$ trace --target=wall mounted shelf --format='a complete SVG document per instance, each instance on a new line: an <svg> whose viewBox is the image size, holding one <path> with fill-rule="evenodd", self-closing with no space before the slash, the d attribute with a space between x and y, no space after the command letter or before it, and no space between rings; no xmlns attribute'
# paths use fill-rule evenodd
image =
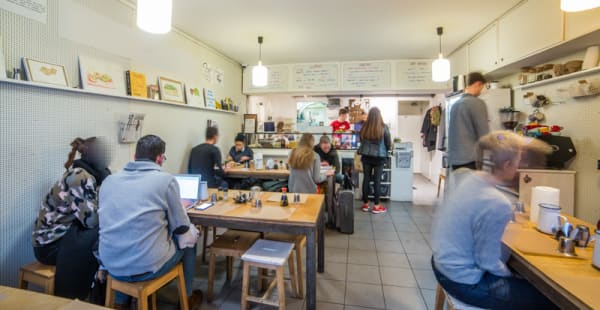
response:
<svg viewBox="0 0 600 310"><path fill-rule="evenodd" d="M230 114L239 114L238 112L216 109L209 108L184 104L171 103L166 101L135 97L131 96L127 96L107 94L85 90L77 88L73 88L48 84L26 81L10 79L4 79L0 78L0 83L4 83L18 85L56 90L89 95L103 96L108 97L144 102L161 104L185 108L197 109L201 110L218 112Z"/></svg>
<svg viewBox="0 0 600 310"><path fill-rule="evenodd" d="M514 86L513 89L527 89L540 86L571 79L596 73L600 73L600 66L588 69L579 71L573 73L567 74L552 78L535 82L530 83L523 85Z"/></svg>

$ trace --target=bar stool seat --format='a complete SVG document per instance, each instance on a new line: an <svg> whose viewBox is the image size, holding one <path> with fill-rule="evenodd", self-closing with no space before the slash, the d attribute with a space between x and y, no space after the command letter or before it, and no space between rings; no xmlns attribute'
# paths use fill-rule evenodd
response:
<svg viewBox="0 0 600 310"><path fill-rule="evenodd" d="M445 291L439 283L438 284L436 291L435 305L434 308L436 310L444 310L444 301L446 302L448 310L485 310L484 308L474 307L476 306L469 305L453 297Z"/></svg>
<svg viewBox="0 0 600 310"><path fill-rule="evenodd" d="M113 290L117 291L138 299L138 310L148 310L148 297L152 296L152 309L157 309L156 296L156 292L161 288L173 280L177 278L177 285L179 293L179 300L181 309L188 310L188 301L187 297L182 263L179 263L168 272L161 276L147 281L133 282L126 282L117 280L108 274L107 279L105 307L114 307Z"/></svg>
<svg viewBox="0 0 600 310"><path fill-rule="evenodd" d="M243 264L243 279L241 305L241 309L246 310L248 306L248 301L258 303L279 307L279 309L285 310L285 289L284 272L283 267L286 261L291 265L293 264L293 257L291 254L294 244L292 243L260 239L242 256ZM249 296L250 267L252 266L269 270L275 270L276 276L268 286L266 291L262 297ZM296 289L296 279L292 268L290 268L290 275L293 294L297 294ZM275 302L268 299L275 285L277 286L278 294L278 301ZM262 282L260 269L259 272L259 283Z"/></svg>
<svg viewBox="0 0 600 310"><path fill-rule="evenodd" d="M19 272L19 288L23 289L27 289L29 283L34 283L32 284L38 285L44 288L44 292L50 295L54 295L55 266L47 265L40 263L36 261L25 265L21 266Z"/></svg>
<svg viewBox="0 0 600 310"><path fill-rule="evenodd" d="M235 230L228 230L220 236L210 245L209 270L208 280L207 299L209 302L213 300L213 291L215 272L216 256L227 256L227 280L231 280L233 271L233 258L239 258L260 238L260 234L261 233Z"/></svg>

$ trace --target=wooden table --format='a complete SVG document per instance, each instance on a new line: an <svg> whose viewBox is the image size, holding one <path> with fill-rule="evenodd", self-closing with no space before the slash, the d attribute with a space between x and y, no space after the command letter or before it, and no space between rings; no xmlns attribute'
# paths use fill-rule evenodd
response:
<svg viewBox="0 0 600 310"><path fill-rule="evenodd" d="M231 191L227 201L218 201L215 206L203 211L189 209L188 214L192 222L199 225L223 227L227 228L263 232L279 232L305 235L307 240L306 253L306 278L307 288L306 293L307 309L316 309L316 272L324 273L324 229L323 216L325 201L324 195L310 194L301 194L307 196L306 203L297 205L291 204L291 195L289 197L290 203L289 207L280 207L278 203L267 201L271 195L280 195L280 193L262 192L261 198L263 207L255 210L250 204L237 204L233 202L233 196L237 195L237 191ZM316 245L315 237L319 238Z"/></svg>
<svg viewBox="0 0 600 310"><path fill-rule="evenodd" d="M62 310L73 309L110 309L107 308L77 300L73 300L55 296L35 292L27 290L18 289L4 286L0 286L0 309L27 309L50 310L58 309Z"/></svg>
<svg viewBox="0 0 600 310"><path fill-rule="evenodd" d="M575 247L578 258L559 257L557 249L558 242L550 236L537 231L532 223L528 222L524 216L517 216L517 222L508 225L503 236L503 243L511 249L512 254L508 264L537 288L545 295L562 309L600 309L600 270L594 268L591 263L593 251L593 244L584 249ZM569 216L569 221L573 224L584 224L592 230L595 226Z"/></svg>
<svg viewBox="0 0 600 310"><path fill-rule="evenodd" d="M290 171L286 169L260 169L260 170L248 168L238 167L233 167L226 172L226 176L232 178L244 178L251 177L259 179L288 179L289 177Z"/></svg>

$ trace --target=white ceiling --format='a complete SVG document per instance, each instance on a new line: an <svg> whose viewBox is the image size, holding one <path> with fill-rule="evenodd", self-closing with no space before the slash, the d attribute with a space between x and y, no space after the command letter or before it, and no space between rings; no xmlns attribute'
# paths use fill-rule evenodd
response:
<svg viewBox="0 0 600 310"><path fill-rule="evenodd" d="M444 26L443 51L447 55L521 0L295 0L175 0L173 11L173 25L242 64L255 64L258 57L257 35L264 35L263 62L267 64L361 60L427 58L437 58L438 40L435 27Z"/></svg>

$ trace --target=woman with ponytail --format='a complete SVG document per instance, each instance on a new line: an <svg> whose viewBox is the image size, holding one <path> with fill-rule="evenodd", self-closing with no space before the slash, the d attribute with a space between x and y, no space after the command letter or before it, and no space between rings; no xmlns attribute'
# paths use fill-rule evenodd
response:
<svg viewBox="0 0 600 310"><path fill-rule="evenodd" d="M108 167L109 157L103 142L95 137L85 139L77 138L71 142L71 150L64 165L66 170L60 179L51 188L49 192L43 199L33 231L32 242L35 256L37 260L44 264L56 266L55 284L55 295L70 298L85 299L90 290L90 285L98 268L98 264L93 254L93 248L96 244L98 239L98 190L103 181L110 173ZM76 159L78 153L80 158Z"/></svg>

